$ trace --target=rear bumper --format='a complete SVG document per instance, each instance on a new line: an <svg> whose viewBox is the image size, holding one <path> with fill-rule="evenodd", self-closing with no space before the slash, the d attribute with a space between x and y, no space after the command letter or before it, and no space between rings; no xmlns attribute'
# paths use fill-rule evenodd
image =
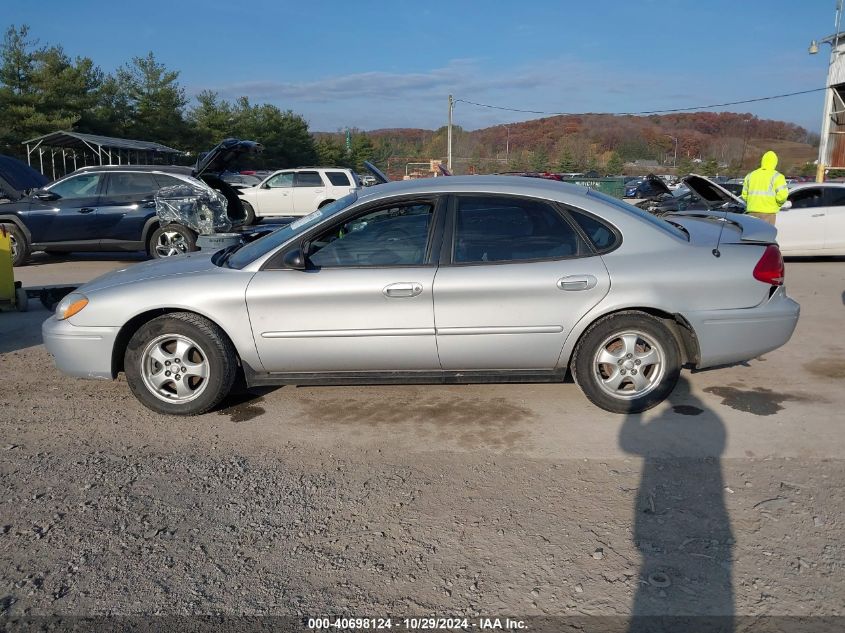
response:
<svg viewBox="0 0 845 633"><path fill-rule="evenodd" d="M59 321L53 315L42 324L42 334L44 343L49 353L54 357L57 367L63 372L72 376L95 379L112 379L112 352L120 327L77 327L65 320Z"/></svg>
<svg viewBox="0 0 845 633"><path fill-rule="evenodd" d="M685 315L696 334L699 345L699 357L698 368L746 361L782 346L790 339L798 321L800 310L799 304L787 296L784 288L780 286L767 301L752 308L695 312Z"/></svg>

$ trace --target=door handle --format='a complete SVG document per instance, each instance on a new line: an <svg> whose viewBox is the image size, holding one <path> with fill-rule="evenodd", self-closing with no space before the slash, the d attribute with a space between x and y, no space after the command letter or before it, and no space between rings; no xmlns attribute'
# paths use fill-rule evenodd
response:
<svg viewBox="0 0 845 633"><path fill-rule="evenodd" d="M87 214L95 211L96 209L95 208L87 207L83 207L78 210L79 213L83 214Z"/></svg>
<svg viewBox="0 0 845 633"><path fill-rule="evenodd" d="M386 286L382 291L385 296L389 298L404 297L412 297L417 296L422 293L423 287L421 283L415 282L400 282Z"/></svg>
<svg viewBox="0 0 845 633"><path fill-rule="evenodd" d="M557 282L557 287L562 290L571 291L587 290L596 286L598 281L597 278L591 275L572 275L561 278Z"/></svg>
<svg viewBox="0 0 845 633"><path fill-rule="evenodd" d="M819 213L817 214L812 214L811 218L812 217L823 217L826 215L823 213Z"/></svg>

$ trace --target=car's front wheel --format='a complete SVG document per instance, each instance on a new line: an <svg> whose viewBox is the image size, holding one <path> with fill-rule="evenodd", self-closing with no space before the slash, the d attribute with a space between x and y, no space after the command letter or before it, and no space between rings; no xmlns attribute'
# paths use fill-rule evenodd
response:
<svg viewBox="0 0 845 633"><path fill-rule="evenodd" d="M678 343L673 333L661 320L644 313L623 311L600 320L588 328L576 347L572 364L575 380L589 400L605 410L618 413L636 413L652 408L664 400L673 390L678 380L682 363Z"/></svg>
<svg viewBox="0 0 845 633"><path fill-rule="evenodd" d="M166 314L147 322L130 339L124 357L124 368L130 388L141 403L156 412L177 415L194 415L206 412L219 403L230 391L237 372L237 362L234 347L224 332L215 324L201 316L186 312Z"/></svg>
<svg viewBox="0 0 845 633"><path fill-rule="evenodd" d="M151 258L158 259L179 255L197 250L196 243L196 234L190 229L178 224L167 224L156 229L152 234L149 241L148 252Z"/></svg>

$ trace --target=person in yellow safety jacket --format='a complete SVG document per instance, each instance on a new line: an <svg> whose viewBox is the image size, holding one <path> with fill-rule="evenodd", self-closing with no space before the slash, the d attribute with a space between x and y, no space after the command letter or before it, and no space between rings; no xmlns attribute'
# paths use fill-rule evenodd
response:
<svg viewBox="0 0 845 633"><path fill-rule="evenodd" d="M785 177L775 169L778 162L778 158L774 151L766 151L762 157L761 162L761 167L751 172L744 178L741 196L746 203L746 210L749 215L762 219L773 225L775 224L776 215L782 205L787 201L788 189Z"/></svg>

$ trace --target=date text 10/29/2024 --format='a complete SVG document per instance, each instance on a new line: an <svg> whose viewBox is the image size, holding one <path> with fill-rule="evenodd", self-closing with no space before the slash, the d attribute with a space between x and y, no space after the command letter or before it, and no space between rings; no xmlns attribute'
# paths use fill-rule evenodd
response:
<svg viewBox="0 0 845 633"><path fill-rule="evenodd" d="M317 617L319 618L308 618L306 625L309 630L395 630L408 631L450 630L464 631L469 630L523 630L527 628L523 620L512 618L481 617L473 619L465 618L421 617L393 618Z"/></svg>

